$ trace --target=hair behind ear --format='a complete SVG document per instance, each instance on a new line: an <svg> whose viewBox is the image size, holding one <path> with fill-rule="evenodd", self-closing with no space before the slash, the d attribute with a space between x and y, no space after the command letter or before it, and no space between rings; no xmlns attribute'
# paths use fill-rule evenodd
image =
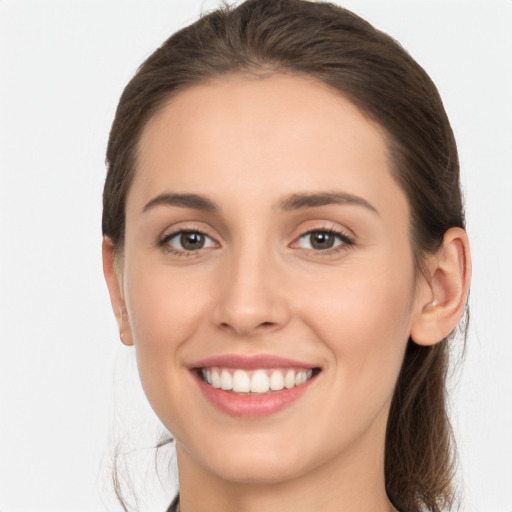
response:
<svg viewBox="0 0 512 512"><path fill-rule="evenodd" d="M436 512L450 509L455 499L450 483L455 475L456 457L454 437L447 411L446 394L446 383L449 366L449 342L461 320L467 313L466 305L468 296L471 271L471 263L467 233L461 228L451 228L444 234L442 246L432 255L427 258L419 285L415 316L411 328L411 335L395 390L388 420L386 439L386 488L391 500L399 509L414 512L425 510ZM412 492L405 494L400 491L404 481L408 482ZM439 494L436 489L445 489L445 493Z"/></svg>
<svg viewBox="0 0 512 512"><path fill-rule="evenodd" d="M446 410L446 392L445 385L448 368L449 351L446 339L432 346L421 346L409 340L401 372L394 393L387 426L385 460L386 488L391 501L397 508L411 512L420 512L424 510L435 512L449 510L455 499L450 485L455 473L455 455L453 433ZM403 482L408 482L409 493L402 493ZM439 494L438 489L444 489L445 493Z"/></svg>

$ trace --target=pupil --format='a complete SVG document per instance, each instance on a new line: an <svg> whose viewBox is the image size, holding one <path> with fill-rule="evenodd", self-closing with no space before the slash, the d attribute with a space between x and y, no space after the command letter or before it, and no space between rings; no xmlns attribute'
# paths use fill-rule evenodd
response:
<svg viewBox="0 0 512 512"><path fill-rule="evenodd" d="M204 244L204 236L200 233L192 232L187 233L183 233L180 238L182 239L180 241L183 248L189 250L194 250L201 249Z"/></svg>
<svg viewBox="0 0 512 512"><path fill-rule="evenodd" d="M324 250L332 247L334 243L334 238L333 234L326 232L316 232L311 234L311 246L316 249Z"/></svg>

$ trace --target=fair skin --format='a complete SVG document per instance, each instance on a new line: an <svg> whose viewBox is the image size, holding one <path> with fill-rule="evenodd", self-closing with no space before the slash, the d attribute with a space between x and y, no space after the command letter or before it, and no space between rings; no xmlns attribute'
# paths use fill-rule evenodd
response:
<svg viewBox="0 0 512 512"><path fill-rule="evenodd" d="M275 75L267 78L227 77L180 92L147 123L139 145L136 176L127 196L125 247L115 266L111 242L105 238L103 249L105 273L123 342L135 345L141 381L153 409L176 439L182 512L233 511L264 511L384 512L395 511L385 492L383 456L386 425L392 394L409 337L422 344L436 344L454 328L462 312L469 279L467 239L463 230L449 230L442 251L427 261L428 276L417 277L409 236L409 208L406 196L391 175L386 143L380 128L362 115L351 103L313 80L287 75ZM253 394L214 389L201 380L202 361L216 356L215 370L233 374L240 359L247 362L249 378L260 365L268 375L288 371L271 358L284 358L297 373L310 370L309 380L290 391L303 390L276 410L270 396L291 396L279 390Z"/></svg>

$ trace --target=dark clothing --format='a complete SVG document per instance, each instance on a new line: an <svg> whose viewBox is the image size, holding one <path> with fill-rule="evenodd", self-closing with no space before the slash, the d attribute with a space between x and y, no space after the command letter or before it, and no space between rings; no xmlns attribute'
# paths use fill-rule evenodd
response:
<svg viewBox="0 0 512 512"><path fill-rule="evenodd" d="M179 493L174 499L170 505L166 512L176 512L177 508L179 504Z"/></svg>

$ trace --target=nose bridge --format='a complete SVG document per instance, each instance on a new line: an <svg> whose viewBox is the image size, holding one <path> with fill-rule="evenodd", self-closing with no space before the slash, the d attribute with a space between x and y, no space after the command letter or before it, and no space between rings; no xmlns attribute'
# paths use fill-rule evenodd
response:
<svg viewBox="0 0 512 512"><path fill-rule="evenodd" d="M269 244L260 239L248 238L241 244L232 248L224 263L224 267L221 277L218 297L214 315L215 323L222 328L231 330L241 335L247 335L264 330L275 329L280 327L286 323L288 316L288 309L279 278L279 264L274 255Z"/></svg>

